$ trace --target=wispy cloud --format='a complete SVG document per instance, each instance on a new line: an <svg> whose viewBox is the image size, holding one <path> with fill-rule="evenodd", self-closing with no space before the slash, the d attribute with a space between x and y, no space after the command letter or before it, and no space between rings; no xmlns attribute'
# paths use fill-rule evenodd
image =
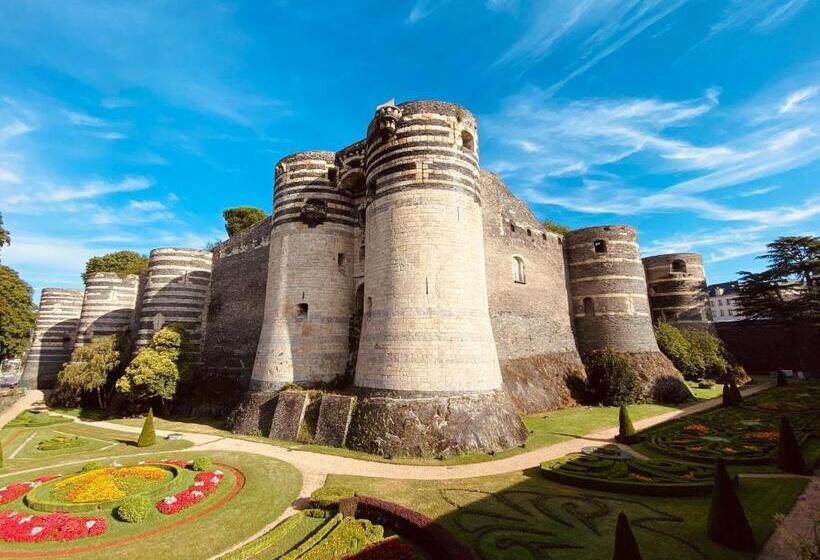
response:
<svg viewBox="0 0 820 560"><path fill-rule="evenodd" d="M54 210L47 205L51 203L62 203L94 199L112 194L145 190L152 186L152 180L142 176L129 176L115 182L103 181L90 181L77 185L40 184L22 189L23 192L12 193L6 196L4 205L7 209L20 213L30 213L39 214Z"/></svg>
<svg viewBox="0 0 820 560"><path fill-rule="evenodd" d="M427 17L444 4L445 4L450 0L416 0L411 9L407 17L406 22L412 25L417 23Z"/></svg>
<svg viewBox="0 0 820 560"><path fill-rule="evenodd" d="M773 186L762 187L749 190L738 193L739 197L750 197L763 195L778 189L781 188L781 185L771 185Z"/></svg>
<svg viewBox="0 0 820 560"><path fill-rule="evenodd" d="M802 88L790 94L781 106L778 112L781 113L788 113L800 109L799 104L816 96L818 92L818 87L810 87Z"/></svg>
<svg viewBox="0 0 820 560"><path fill-rule="evenodd" d="M93 127L104 127L110 125L106 120L83 113L69 111L65 111L66 117L71 124L80 126Z"/></svg>
<svg viewBox="0 0 820 560"><path fill-rule="evenodd" d="M767 33L786 23L800 12L810 2L803 0L733 0L725 10L723 16L719 21L712 25L710 35L715 35L724 31L735 29L750 29L759 33Z"/></svg>

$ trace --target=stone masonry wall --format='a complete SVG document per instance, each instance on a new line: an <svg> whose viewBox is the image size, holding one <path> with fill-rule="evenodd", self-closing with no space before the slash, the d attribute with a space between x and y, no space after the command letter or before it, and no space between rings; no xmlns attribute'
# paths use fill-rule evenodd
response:
<svg viewBox="0 0 820 560"><path fill-rule="evenodd" d="M139 277L135 275L128 275L122 278L118 273L104 272L88 274L86 279L84 296L78 330L76 345L89 344L94 337L106 336L129 332L133 325L137 295L139 287Z"/></svg>
<svg viewBox="0 0 820 560"><path fill-rule="evenodd" d="M713 323L709 302L707 284L701 255L693 253L676 253L642 258L645 271L653 322L668 321L682 326L701 327L707 328Z"/></svg>

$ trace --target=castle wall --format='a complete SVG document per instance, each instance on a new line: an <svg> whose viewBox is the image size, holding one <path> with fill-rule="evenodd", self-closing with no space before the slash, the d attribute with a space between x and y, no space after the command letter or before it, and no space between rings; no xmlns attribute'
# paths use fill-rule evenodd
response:
<svg viewBox="0 0 820 560"><path fill-rule="evenodd" d="M273 229L270 240L270 252L264 320L250 386L251 391L276 390L287 384L313 385L330 382L344 375L347 367L349 351L348 330L353 303L353 230L356 223L355 210L348 196L335 186L335 152L301 152L284 158L277 164L274 197Z"/></svg>
<svg viewBox="0 0 820 560"><path fill-rule="evenodd" d="M85 289L77 336L76 345L80 346L91 342L94 337L106 336L128 332L133 325L139 282L139 277L135 275L128 275L122 278L118 273L106 272L88 274L85 283Z"/></svg>
<svg viewBox="0 0 820 560"><path fill-rule="evenodd" d="M585 374L576 346L570 318L568 280L565 266L562 236L546 231L525 204L516 198L496 175L482 170L480 176L486 273L490 316L497 351L506 388L520 412L528 413L564 407L575 403L573 389L582 384ZM516 269L520 260L524 277L518 277Z"/></svg>
<svg viewBox="0 0 820 560"><path fill-rule="evenodd" d="M161 248L152 250L150 254L147 274L138 313L138 324L136 336L136 345L138 349L148 345L154 333L170 323L181 324L186 330L196 359L201 345L208 302L212 262L212 252L192 249Z"/></svg>
<svg viewBox="0 0 820 560"><path fill-rule="evenodd" d="M213 249L213 260L210 287L210 295L202 354L203 367L211 374L235 376L243 389L249 383L263 322L270 250L269 244L274 217L270 216L243 231L234 235Z"/></svg>
<svg viewBox="0 0 820 560"><path fill-rule="evenodd" d="M712 324L712 319L704 268L701 255L693 253L676 253L647 257L642 260L644 267L653 322L666 321L683 326L708 328Z"/></svg>
<svg viewBox="0 0 820 560"><path fill-rule="evenodd" d="M27 388L52 389L56 383L57 375L63 364L69 360L73 349L82 308L83 298L83 290L52 288L43 288L42 292L32 341L21 376L20 385Z"/></svg>

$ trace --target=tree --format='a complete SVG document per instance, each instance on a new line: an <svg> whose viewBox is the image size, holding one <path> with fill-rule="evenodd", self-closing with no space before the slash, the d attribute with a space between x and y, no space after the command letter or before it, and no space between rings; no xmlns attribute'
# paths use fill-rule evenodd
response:
<svg viewBox="0 0 820 560"><path fill-rule="evenodd" d="M3 226L3 220L1 212L0 214L0 248L6 245L10 244L10 233Z"/></svg>
<svg viewBox="0 0 820 560"><path fill-rule="evenodd" d="M787 416L783 416L780 421L778 439L777 462L778 468L786 472L794 474L805 474L806 470L805 462L801 452L800 447Z"/></svg>
<svg viewBox="0 0 820 560"><path fill-rule="evenodd" d="M628 444L636 441L636 431L629 415L628 408L625 404L621 404L619 412L619 432L616 440L619 442Z"/></svg>
<svg viewBox="0 0 820 560"><path fill-rule="evenodd" d="M57 384L57 392L62 395L68 395L95 392L101 409L106 408L112 394L112 385L109 381L112 373L120 367L124 344L122 335L112 335L101 337L96 337L88 344L76 347L72 353L70 361L64 365L58 375Z"/></svg>
<svg viewBox="0 0 820 560"><path fill-rule="evenodd" d="M626 360L610 349L604 349L590 352L584 356L584 362L587 369L587 383L590 396L593 401L608 406L616 406L634 402L637 397L637 383L634 372L629 365Z"/></svg>
<svg viewBox="0 0 820 560"><path fill-rule="evenodd" d="M559 235L565 235L570 232L570 228L566 226L545 218L542 222L542 225L546 231L550 231Z"/></svg>
<svg viewBox="0 0 820 560"><path fill-rule="evenodd" d="M152 407L151 409L150 406L137 442L137 447L144 447L153 446L156 442L156 435L154 427Z"/></svg>
<svg viewBox="0 0 820 560"><path fill-rule="evenodd" d="M815 276L820 268L820 237L810 236L779 237L767 246L767 253L756 258L768 261L768 266L763 272L755 273L741 270L737 300L740 312L749 320L760 319L770 319L783 322L787 327L795 347L801 369L806 370L806 360L798 336L800 325L820 325L820 280Z"/></svg>
<svg viewBox="0 0 820 560"><path fill-rule="evenodd" d="M628 518L624 512L620 512L617 519L613 560L642 560L641 554L630 524Z"/></svg>
<svg viewBox="0 0 820 560"><path fill-rule="evenodd" d="M82 275L84 282L89 274L100 272L113 272L118 274L123 277L130 274L138 275L146 271L148 266L148 258L145 256L133 251L124 250L93 257L87 261L85 271Z"/></svg>
<svg viewBox="0 0 820 560"><path fill-rule="evenodd" d="M32 289L12 268L0 265L0 362L6 359L22 356L27 347L30 332L34 325L36 316L32 298Z"/></svg>
<svg viewBox="0 0 820 560"><path fill-rule="evenodd" d="M172 324L165 327L153 335L151 342L148 346L140 350L125 370L124 375L116 382L116 391L127 395L132 401L146 401L156 398L161 400L164 408L175 395L180 379L186 375L188 366L185 354L188 348L187 334L182 326Z"/></svg>
<svg viewBox="0 0 820 560"><path fill-rule="evenodd" d="M707 534L712 541L735 550L752 552L755 548L755 542L753 534L741 502L736 494L734 482L730 478L723 460L719 458L715 465L715 478L711 502L707 520Z"/></svg>
<svg viewBox="0 0 820 560"><path fill-rule="evenodd" d="M240 206L227 209L223 211L223 217L225 221L225 228L230 237L246 229L256 223L266 218L265 212L259 208L246 206Z"/></svg>

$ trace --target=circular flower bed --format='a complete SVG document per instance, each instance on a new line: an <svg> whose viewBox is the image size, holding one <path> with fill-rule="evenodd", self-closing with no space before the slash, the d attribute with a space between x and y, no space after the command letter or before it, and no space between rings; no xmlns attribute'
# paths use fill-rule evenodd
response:
<svg viewBox="0 0 820 560"><path fill-rule="evenodd" d="M43 476L27 482L23 482L13 483L0 488L0 504L7 504L21 497L39 485L57 478L57 476Z"/></svg>
<svg viewBox="0 0 820 560"><path fill-rule="evenodd" d="M152 464L121 467L104 467L66 476L38 487L26 496L26 504L33 509L43 511L90 511L114 507L125 498L159 491L171 484L178 474L177 466L162 464Z"/></svg>
<svg viewBox="0 0 820 560"><path fill-rule="evenodd" d="M218 470L200 472L196 475L194 483L186 489L171 496L167 496L156 503L157 510L166 515L174 514L184 509L192 506L198 503L217 489L224 476L223 472Z"/></svg>
<svg viewBox="0 0 820 560"><path fill-rule="evenodd" d="M0 511L0 539L11 542L41 542L50 540L67 541L79 538L104 534L107 529L107 524L104 518L80 517L58 512L41 515L35 515L6 510Z"/></svg>

